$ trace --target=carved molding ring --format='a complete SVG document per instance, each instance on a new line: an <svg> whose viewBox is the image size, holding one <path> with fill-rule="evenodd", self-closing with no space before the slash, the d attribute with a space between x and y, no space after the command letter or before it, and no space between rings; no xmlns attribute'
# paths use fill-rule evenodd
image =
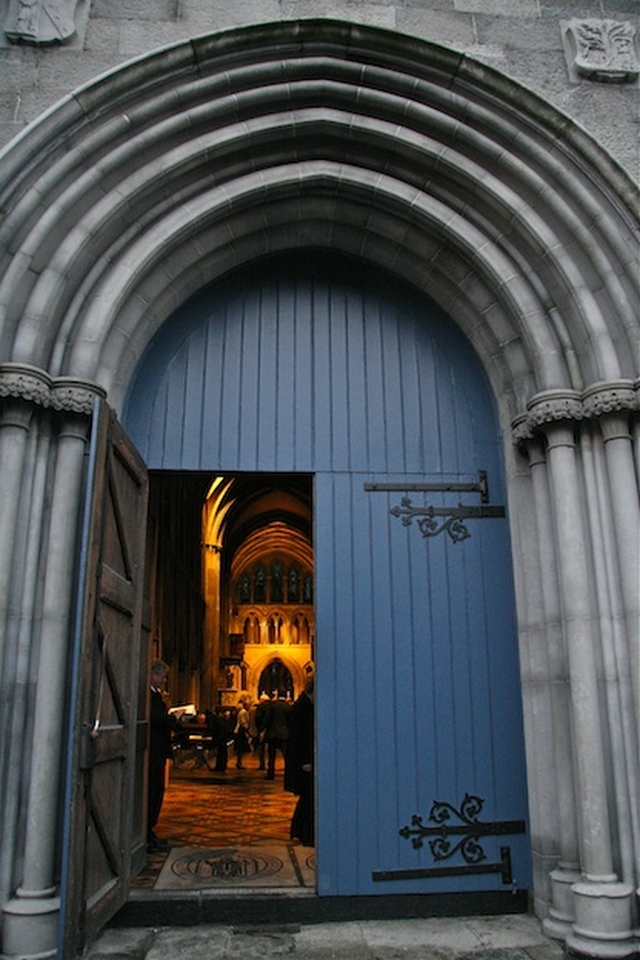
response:
<svg viewBox="0 0 640 960"><path fill-rule="evenodd" d="M563 421L576 422L617 413L626 413L640 410L640 396L639 383L627 380L594 383L583 392L572 390L556 390L544 391L531 398L527 404L527 413L519 415L512 420L512 436L516 444L530 440L547 425Z"/></svg>
<svg viewBox="0 0 640 960"><path fill-rule="evenodd" d="M45 371L33 366L22 364L0 364L0 398L14 398L58 411L64 411L90 415L95 397L106 398L106 392L98 385L76 378L51 378Z"/></svg>
<svg viewBox="0 0 640 960"><path fill-rule="evenodd" d="M633 385L629 380L609 383L595 384L586 390L583 395L584 415L589 417L623 411L638 410L638 398Z"/></svg>

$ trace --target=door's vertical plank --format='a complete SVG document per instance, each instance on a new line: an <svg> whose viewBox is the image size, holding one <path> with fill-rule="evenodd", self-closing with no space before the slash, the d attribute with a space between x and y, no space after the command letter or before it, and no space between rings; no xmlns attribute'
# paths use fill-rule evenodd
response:
<svg viewBox="0 0 640 960"><path fill-rule="evenodd" d="M341 429L342 418L338 410L332 388L332 345L333 329L330 319L330 294L325 285L319 282L313 285L313 322L312 361L314 373L314 385L313 420L311 427L315 439L314 460L314 469L320 471L332 470L334 463L333 453L334 439L334 432Z"/></svg>
<svg viewBox="0 0 640 960"><path fill-rule="evenodd" d="M221 463L222 459L221 441L224 433L223 426L223 399L225 387L223 372L225 363L224 344L224 336L219 333L226 323L225 311L219 307L214 321L204 324L205 329L202 346L206 376L203 385L201 416L199 427L200 449L199 456L194 466L200 469L208 468L212 465Z"/></svg>
<svg viewBox="0 0 640 960"><path fill-rule="evenodd" d="M347 414L349 421L347 440L347 462L350 470L361 470L368 463L368 438L370 430L363 413L366 409L367 381L368 374L365 361L365 319L367 315L365 297L362 290L346 290L344 302L345 318L346 381L347 395ZM375 325L376 318L372 317L372 329Z"/></svg>
<svg viewBox="0 0 640 960"><path fill-rule="evenodd" d="M256 435L256 462L248 469L257 469L257 463L265 470L275 470L275 454L277 446L278 424L278 396L285 384L279 381L278 354L279 332L278 289L277 284L267 283L265 287L255 293L256 303L254 315L257 321L255 332L258 354L258 387L257 406L255 411ZM282 371L282 377L290 376L290 371ZM249 311L247 311L247 326L249 326Z"/></svg>
<svg viewBox="0 0 640 960"><path fill-rule="evenodd" d="M315 430L315 401L316 397L314 357L314 345L315 325L313 305L313 284L297 281L295 285L292 305L293 315L293 325L292 338L294 346L292 363L293 385L291 396L294 417L293 430L291 439L293 446L293 467L295 471L306 472L314 469L316 437Z"/></svg>
<svg viewBox="0 0 640 960"><path fill-rule="evenodd" d="M386 415L383 370L384 358L382 344L382 322L380 304L375 302L368 305L366 315L363 319L364 332L363 359L365 386L365 395L367 450L367 457L362 466L372 473L379 470L386 471L388 453L387 448L387 432L384 428Z"/></svg>
<svg viewBox="0 0 640 960"><path fill-rule="evenodd" d="M278 331L276 346L275 394L276 414L276 431L274 441L274 465L277 470L291 469L291 465L297 459L294 448L298 377L295 367L296 345L295 285L283 284L278 286L277 297Z"/></svg>
<svg viewBox="0 0 640 960"><path fill-rule="evenodd" d="M208 411L209 417L220 423L220 465L233 464L238 469L253 469L256 453L256 428L255 383L251 376L252 367L256 362L256 344L252 335L248 336L244 321L245 313L245 298L236 296L224 303L224 323L215 325L212 331L222 357L221 380L221 402L219 410Z"/></svg>
<svg viewBox="0 0 640 960"><path fill-rule="evenodd" d="M347 351L347 335L346 292L343 285L328 285L328 311L327 318L329 322L330 338L329 344L330 354L330 382L331 400L333 411L333 425L331 455L331 468L335 471L345 471L349 469L350 457L350 440L353 430L349 400L349 373Z"/></svg>

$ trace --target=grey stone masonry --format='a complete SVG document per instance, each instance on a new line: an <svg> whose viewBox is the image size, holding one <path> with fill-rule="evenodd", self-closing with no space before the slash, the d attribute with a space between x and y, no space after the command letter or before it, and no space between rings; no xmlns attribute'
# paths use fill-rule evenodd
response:
<svg viewBox="0 0 640 960"><path fill-rule="evenodd" d="M368 0L240 0L232 5L223 0L51 0L0 0L0 148L52 105L106 71L157 48L203 34L253 23L316 17L330 17L394 30L458 50L501 72L545 98L584 127L636 179L640 179L640 150L638 144L639 99L637 38L640 21L640 4L635 0L427 0L399 0L395 3ZM618 61L632 66L616 73L615 64L599 71L597 56L587 39L598 35L626 45L623 53L618 45ZM58 21L75 18L75 31L52 29L51 11L55 11ZM581 51L570 51L578 42L583 44Z"/></svg>

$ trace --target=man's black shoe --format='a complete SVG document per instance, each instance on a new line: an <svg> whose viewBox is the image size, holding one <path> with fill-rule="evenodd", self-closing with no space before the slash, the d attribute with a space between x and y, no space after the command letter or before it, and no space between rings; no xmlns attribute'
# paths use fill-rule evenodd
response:
<svg viewBox="0 0 640 960"><path fill-rule="evenodd" d="M148 838L147 847L147 851L150 853L164 852L169 850L170 846L168 842L156 836L155 834L151 833Z"/></svg>

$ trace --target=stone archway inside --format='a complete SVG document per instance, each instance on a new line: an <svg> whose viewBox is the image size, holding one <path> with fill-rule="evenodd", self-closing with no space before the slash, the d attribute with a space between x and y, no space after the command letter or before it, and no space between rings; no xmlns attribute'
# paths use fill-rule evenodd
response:
<svg viewBox="0 0 640 960"><path fill-rule="evenodd" d="M264 690L263 675L273 663L282 665L284 687L276 692L296 696L302 691L306 677L313 671L315 632L313 584L314 568L312 537L312 483L310 475L252 474L215 476L205 472L150 472L150 552L153 656L164 656L170 664L170 689L174 703L195 703L199 709L237 706L240 693L249 693L255 701ZM276 673L269 680L271 694Z"/></svg>

